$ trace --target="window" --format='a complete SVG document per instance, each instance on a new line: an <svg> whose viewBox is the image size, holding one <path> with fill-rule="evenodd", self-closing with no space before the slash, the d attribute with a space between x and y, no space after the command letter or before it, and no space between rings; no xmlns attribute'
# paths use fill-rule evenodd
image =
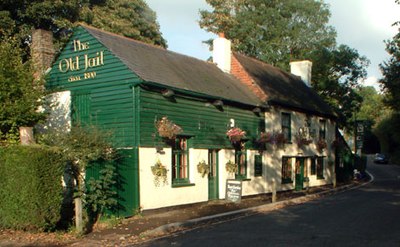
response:
<svg viewBox="0 0 400 247"><path fill-rule="evenodd" d="M238 171L236 175L235 173L235 178L238 179L245 179L247 176L247 159L246 150L236 150L235 153L235 162L238 166Z"/></svg>
<svg viewBox="0 0 400 247"><path fill-rule="evenodd" d="M312 158L311 160L310 175L316 175L316 158Z"/></svg>
<svg viewBox="0 0 400 247"><path fill-rule="evenodd" d="M282 159L282 184L288 183L292 183L292 158L284 157Z"/></svg>
<svg viewBox="0 0 400 247"><path fill-rule="evenodd" d="M255 177L260 176L262 176L263 172L262 165L262 155L255 155L254 158L254 175Z"/></svg>
<svg viewBox="0 0 400 247"><path fill-rule="evenodd" d="M187 138L181 137L177 137L174 142L174 144L172 148L172 184L182 184L189 183L188 149L188 147L187 142L188 142Z"/></svg>
<svg viewBox="0 0 400 247"><path fill-rule="evenodd" d="M319 131L319 139L321 140L325 140L326 136L326 120L320 120L319 122L320 126Z"/></svg>
<svg viewBox="0 0 400 247"><path fill-rule="evenodd" d="M291 141L291 115L288 113L282 113L281 118L281 124L282 132L286 140L289 142Z"/></svg>
<svg viewBox="0 0 400 247"><path fill-rule="evenodd" d="M322 157L318 157L316 161L316 169L317 179L324 179L323 173L324 165L324 158Z"/></svg>

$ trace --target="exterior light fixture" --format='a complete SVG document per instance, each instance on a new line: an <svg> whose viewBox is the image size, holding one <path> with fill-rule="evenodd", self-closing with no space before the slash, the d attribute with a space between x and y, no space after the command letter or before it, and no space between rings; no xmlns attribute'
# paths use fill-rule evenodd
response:
<svg viewBox="0 0 400 247"><path fill-rule="evenodd" d="M169 89L166 89L162 91L161 92L164 97L171 97L175 95L173 94L175 94L173 90Z"/></svg>
<svg viewBox="0 0 400 247"><path fill-rule="evenodd" d="M255 107L252 111L252 112L257 113L261 113L261 108L259 107Z"/></svg>
<svg viewBox="0 0 400 247"><path fill-rule="evenodd" d="M221 107L224 105L222 100L216 100L212 103L214 106Z"/></svg>

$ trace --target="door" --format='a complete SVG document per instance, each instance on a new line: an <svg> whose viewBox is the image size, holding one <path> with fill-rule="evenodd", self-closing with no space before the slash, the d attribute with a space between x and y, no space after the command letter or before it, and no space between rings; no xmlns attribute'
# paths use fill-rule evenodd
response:
<svg viewBox="0 0 400 247"><path fill-rule="evenodd" d="M209 200L212 200L219 199L219 195L218 190L219 192L218 175L218 150L212 149L213 150L209 150L208 161L209 166L210 164L210 171L208 175L208 194Z"/></svg>
<svg viewBox="0 0 400 247"><path fill-rule="evenodd" d="M295 171L295 190L298 191L302 190L304 187L304 160L306 159L302 158L296 158Z"/></svg>

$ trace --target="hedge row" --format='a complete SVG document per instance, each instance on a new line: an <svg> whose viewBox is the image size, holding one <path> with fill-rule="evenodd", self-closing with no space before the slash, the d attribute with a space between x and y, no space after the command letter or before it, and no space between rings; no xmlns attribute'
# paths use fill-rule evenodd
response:
<svg viewBox="0 0 400 247"><path fill-rule="evenodd" d="M62 177L64 168L61 155L49 148L41 146L10 146L0 148L0 227L5 228L46 231L54 229L60 218L60 213L63 197Z"/></svg>

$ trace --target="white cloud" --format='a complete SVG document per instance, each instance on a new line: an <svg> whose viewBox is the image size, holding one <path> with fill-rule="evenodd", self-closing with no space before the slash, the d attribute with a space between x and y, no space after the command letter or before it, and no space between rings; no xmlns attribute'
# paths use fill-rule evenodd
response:
<svg viewBox="0 0 400 247"><path fill-rule="evenodd" d="M373 76L371 76L365 79L365 80L361 82L363 86L373 86L376 90L377 92L381 92L380 85L377 78Z"/></svg>

